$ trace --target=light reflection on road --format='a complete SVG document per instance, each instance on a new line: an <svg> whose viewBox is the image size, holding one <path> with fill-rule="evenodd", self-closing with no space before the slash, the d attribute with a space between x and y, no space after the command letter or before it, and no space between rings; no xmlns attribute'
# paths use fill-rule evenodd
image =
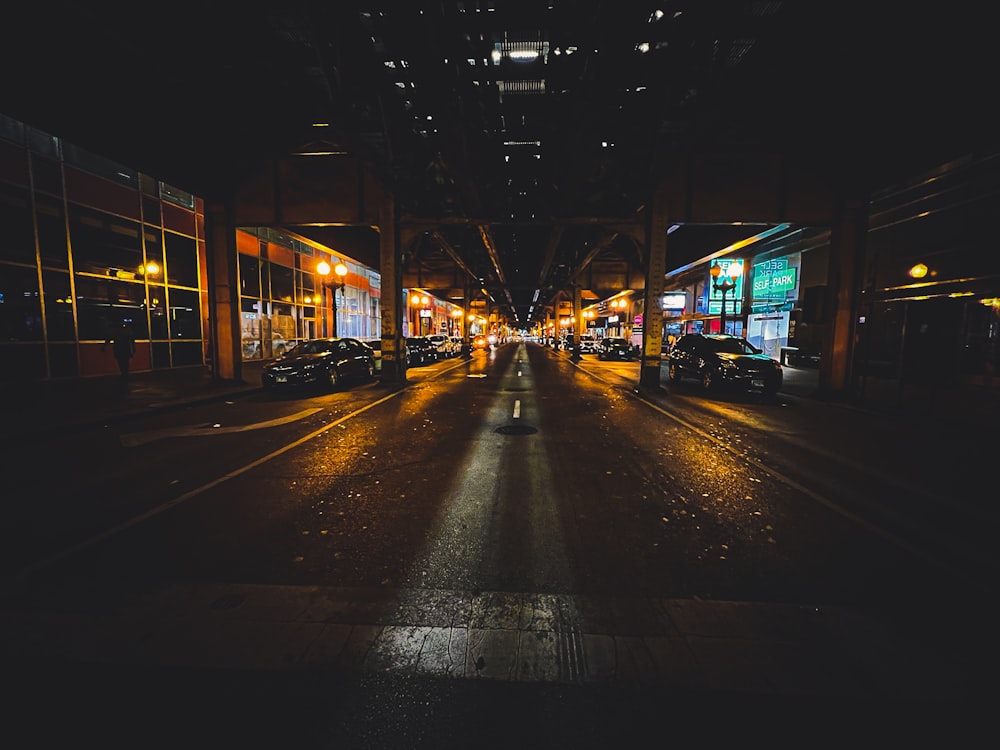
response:
<svg viewBox="0 0 1000 750"><path fill-rule="evenodd" d="M429 528L423 549L402 582L402 589L424 590L429 601L440 595L442 627L399 626L385 629L374 645L369 662L382 671L427 671L458 676L476 674L507 677L517 665L508 663L511 655L521 652L520 646L513 647L503 639L519 638L519 629L532 630L532 647L540 650L536 663L558 666L575 674L579 667L580 644L574 642L576 627L556 627L566 617L578 624L575 606L563 600L558 606L546 600L545 595L482 590L489 585L489 572L499 570L513 540L504 538L503 518L513 510L529 514L520 527L527 530L531 538L518 540L518 567L526 572L528 586L537 591L554 581L572 581L572 570L564 541L551 531L560 528L557 500L561 495L544 449L544 435L510 437L496 429L532 415L533 393L506 394L501 384L508 375L519 385L531 381L526 361L519 359L512 364L517 373L490 373L500 384L478 429L471 435L466 452L453 458L458 469L451 484L441 490L444 501L437 517ZM402 607L394 620L405 624L406 611ZM517 472L504 468L517 465Z"/></svg>

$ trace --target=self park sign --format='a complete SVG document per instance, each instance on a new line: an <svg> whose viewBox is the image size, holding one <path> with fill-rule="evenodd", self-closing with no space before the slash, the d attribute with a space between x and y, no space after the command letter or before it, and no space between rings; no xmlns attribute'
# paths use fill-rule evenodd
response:
<svg viewBox="0 0 1000 750"><path fill-rule="evenodd" d="M778 258L755 264L753 268L753 299L785 298L787 292L795 291L797 278L797 268L788 266L787 258Z"/></svg>

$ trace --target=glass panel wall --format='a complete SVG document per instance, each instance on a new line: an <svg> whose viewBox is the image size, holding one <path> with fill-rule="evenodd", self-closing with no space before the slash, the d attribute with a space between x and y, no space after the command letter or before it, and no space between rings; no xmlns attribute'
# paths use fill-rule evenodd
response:
<svg viewBox="0 0 1000 750"><path fill-rule="evenodd" d="M168 200L174 221L196 232L201 225L194 196L171 187L165 195L163 182L0 116L0 148L8 168L0 182L0 354L25 363L17 376L40 379L117 373L117 363L103 345L120 321L131 324L137 342L133 370L204 364L205 324L200 276L203 259L197 236L183 230L166 232L162 227L163 201Z"/></svg>

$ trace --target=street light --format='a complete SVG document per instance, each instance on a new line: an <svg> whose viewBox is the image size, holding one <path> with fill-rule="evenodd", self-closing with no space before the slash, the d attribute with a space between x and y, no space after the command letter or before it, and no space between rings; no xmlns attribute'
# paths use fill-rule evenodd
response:
<svg viewBox="0 0 1000 750"><path fill-rule="evenodd" d="M417 318L415 323L413 336L424 336L434 332L432 324L433 320L431 316L430 308L432 300L429 296L411 292L410 299L410 303L417 311ZM429 323L424 324L425 318Z"/></svg>
<svg viewBox="0 0 1000 750"><path fill-rule="evenodd" d="M316 268L317 273L322 277L322 283L324 291L322 310L322 318L323 336L327 337L327 321L326 288L333 290L333 329L332 334L334 338L338 337L336 288L339 287L346 304L345 285L345 278L348 272L348 268L342 261L338 261L333 269L340 282L327 282L326 278L330 273L332 267L325 261L321 261Z"/></svg>
<svg viewBox="0 0 1000 750"><path fill-rule="evenodd" d="M737 260L728 264L725 269L717 264L713 264L710 269L710 274L713 279L713 288L717 291L721 291L722 297L721 301L720 332L726 334L726 296L728 292L736 287L737 281L743 270L742 264Z"/></svg>

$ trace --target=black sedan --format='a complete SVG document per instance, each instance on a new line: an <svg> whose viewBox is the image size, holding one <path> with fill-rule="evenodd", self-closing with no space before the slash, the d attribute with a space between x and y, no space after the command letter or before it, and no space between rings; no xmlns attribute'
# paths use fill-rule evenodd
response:
<svg viewBox="0 0 1000 750"><path fill-rule="evenodd" d="M375 356L371 347L357 339L344 337L316 339L301 342L278 359L264 366L261 377L264 388L269 390L288 387L307 386L338 388L345 379L373 380L376 372Z"/></svg>
<svg viewBox="0 0 1000 750"><path fill-rule="evenodd" d="M601 339L597 346L597 354L599 360L606 360L630 361L634 358L634 353L629 341L624 338L618 337L606 337Z"/></svg>
<svg viewBox="0 0 1000 750"><path fill-rule="evenodd" d="M718 334L686 334L677 341L667 357L668 369L668 379L672 382L677 382L686 377L698 379L705 391L725 388L736 390L761 392L768 395L774 395L782 385L783 374L780 362L768 356L741 337Z"/></svg>
<svg viewBox="0 0 1000 750"><path fill-rule="evenodd" d="M406 338L405 343L409 353L409 362L411 366L419 366L432 363L438 360L438 356L437 347L426 337L420 336Z"/></svg>

